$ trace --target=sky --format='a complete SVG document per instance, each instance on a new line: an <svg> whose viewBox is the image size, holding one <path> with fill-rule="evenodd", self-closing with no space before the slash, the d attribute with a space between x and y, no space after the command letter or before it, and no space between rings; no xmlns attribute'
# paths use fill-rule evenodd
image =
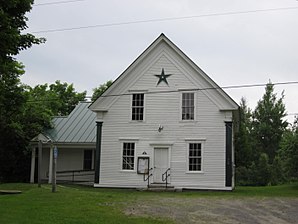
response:
<svg viewBox="0 0 298 224"><path fill-rule="evenodd" d="M31 86L47 83L53 83L57 80L73 84L76 90L80 92L87 90L87 95L91 96L94 88L110 80L115 80L162 32L174 43L220 86L230 86L252 84L278 83L298 81L298 0L292 0L141 0L39 0L35 0L35 4L28 15L28 28L26 32L32 33L38 37L46 37L46 44L36 45L29 49L21 52L16 58L25 65L25 72L20 81ZM284 90L284 101L288 114L287 119L292 122L295 114L298 114L298 83L289 85L275 85L275 91L279 98ZM238 104L244 96L253 110L264 93L265 87L224 89ZM79 29L68 30L68 28L79 28ZM49 31L62 29L62 31Z"/></svg>

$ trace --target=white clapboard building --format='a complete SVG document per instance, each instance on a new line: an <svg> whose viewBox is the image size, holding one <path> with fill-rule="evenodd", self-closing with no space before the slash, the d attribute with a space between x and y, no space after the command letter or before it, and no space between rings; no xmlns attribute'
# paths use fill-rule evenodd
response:
<svg viewBox="0 0 298 224"><path fill-rule="evenodd" d="M234 177L233 122L237 121L238 105L203 71L172 42L165 35L161 34L113 83L89 108L96 113L96 120L97 128L95 158L95 187L117 187L142 188L155 185L165 185L177 189L201 189L232 190L234 186Z"/></svg>

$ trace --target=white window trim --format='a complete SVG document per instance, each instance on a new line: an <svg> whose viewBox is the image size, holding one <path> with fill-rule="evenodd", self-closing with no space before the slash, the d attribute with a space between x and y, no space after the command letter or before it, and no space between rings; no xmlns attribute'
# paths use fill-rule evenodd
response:
<svg viewBox="0 0 298 224"><path fill-rule="evenodd" d="M131 91L132 93L130 97L130 102L129 106L130 106L129 112L130 110L129 117L130 115L129 120L129 121L133 123L142 123L146 121L146 95L144 91ZM144 94L144 105L143 116L143 120L132 120L132 109L133 95L135 94Z"/></svg>
<svg viewBox="0 0 298 224"><path fill-rule="evenodd" d="M202 139L198 140L185 140L186 142L186 173L189 174L203 174L204 172L204 153L205 143L205 139ZM200 143L201 145L201 170L199 171L190 171L189 168L189 144L191 144L192 143Z"/></svg>
<svg viewBox="0 0 298 224"><path fill-rule="evenodd" d="M120 156L121 154L120 161L120 172L131 173L135 173L137 169L136 168L137 164L136 163L136 155L137 141L128 139L127 140L125 139L124 141L124 139L120 141L120 149L121 151ZM123 144L126 143L134 143L134 168L133 170L129 170L123 169Z"/></svg>
<svg viewBox="0 0 298 224"><path fill-rule="evenodd" d="M180 106L179 121L185 123L189 123L196 122L197 118L196 120L197 114L197 93L194 91L182 91L180 95ZM183 93L194 93L194 119L192 120L183 120L182 117L182 107Z"/></svg>

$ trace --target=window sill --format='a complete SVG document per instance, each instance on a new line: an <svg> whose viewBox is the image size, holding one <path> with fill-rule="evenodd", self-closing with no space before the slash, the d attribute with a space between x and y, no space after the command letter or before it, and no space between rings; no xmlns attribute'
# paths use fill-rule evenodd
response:
<svg viewBox="0 0 298 224"><path fill-rule="evenodd" d="M121 170L118 172L127 173L136 173L136 171L134 170Z"/></svg>
<svg viewBox="0 0 298 224"><path fill-rule="evenodd" d="M187 171L186 174L204 174L204 171Z"/></svg>
<svg viewBox="0 0 298 224"><path fill-rule="evenodd" d="M194 120L180 120L179 123L182 124L186 124L195 125L199 122L198 121Z"/></svg>
<svg viewBox="0 0 298 224"><path fill-rule="evenodd" d="M142 124L147 122L144 120L130 120L129 123L138 124Z"/></svg>

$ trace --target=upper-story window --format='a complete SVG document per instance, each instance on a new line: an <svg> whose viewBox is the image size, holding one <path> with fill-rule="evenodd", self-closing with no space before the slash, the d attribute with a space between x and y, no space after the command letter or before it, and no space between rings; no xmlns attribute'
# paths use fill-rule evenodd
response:
<svg viewBox="0 0 298 224"><path fill-rule="evenodd" d="M194 110L195 106L194 101L194 93L182 93L182 120L194 120Z"/></svg>
<svg viewBox="0 0 298 224"><path fill-rule="evenodd" d="M137 94L133 94L132 99L132 120L140 121L144 120L144 95L143 93L139 94L139 93Z"/></svg>

